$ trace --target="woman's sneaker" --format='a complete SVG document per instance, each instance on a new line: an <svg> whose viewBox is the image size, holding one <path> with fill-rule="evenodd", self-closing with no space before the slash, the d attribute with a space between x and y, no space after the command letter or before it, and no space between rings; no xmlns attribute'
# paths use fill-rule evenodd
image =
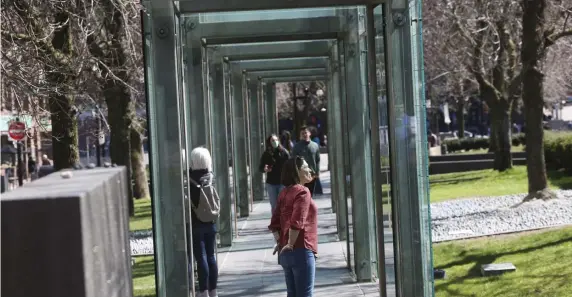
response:
<svg viewBox="0 0 572 297"><path fill-rule="evenodd" d="M215 288L214 290L210 290L208 294L208 297L218 297L217 291Z"/></svg>
<svg viewBox="0 0 572 297"><path fill-rule="evenodd" d="M209 292L205 290L206 291L201 292L197 292L197 293L196 297L209 297Z"/></svg>

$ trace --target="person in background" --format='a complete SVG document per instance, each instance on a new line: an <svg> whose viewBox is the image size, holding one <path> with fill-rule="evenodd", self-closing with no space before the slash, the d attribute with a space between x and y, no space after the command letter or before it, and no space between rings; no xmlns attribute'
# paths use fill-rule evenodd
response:
<svg viewBox="0 0 572 297"><path fill-rule="evenodd" d="M199 285L198 290L197 297L217 297L218 268L215 254L216 236L217 230L215 221L209 222L204 222L199 219L193 210L191 211L192 233L192 246L193 252L197 265ZM213 184L212 161L210 153L206 148L198 147L191 151L189 177L198 184L202 186L207 186ZM196 209L200 201L201 189L198 187L190 187L190 201ZM189 262L191 258L189 254Z"/></svg>
<svg viewBox="0 0 572 297"><path fill-rule="evenodd" d="M316 179L319 178L320 166L319 168L320 158L320 154L319 145L312 141L311 140L311 133L309 129L305 126L300 129L300 141L296 143L293 149L292 155L302 157L308 164L310 168L314 174L314 178L306 184L313 198L315 189Z"/></svg>
<svg viewBox="0 0 572 297"><path fill-rule="evenodd" d="M279 253L278 260L284 271L288 297L312 297L313 293L315 277L315 262L318 251L318 232L317 228L318 216L318 209L308 190L304 185L310 182L313 178L313 173L307 162L302 157L295 157L284 164L281 180L286 187L279 195L277 206L272 215L269 230L273 233L276 243L274 254Z"/></svg>
<svg viewBox="0 0 572 297"><path fill-rule="evenodd" d="M50 160L46 154L45 153L42 157L42 165L52 165L52 161Z"/></svg>
<svg viewBox="0 0 572 297"><path fill-rule="evenodd" d="M280 143L278 138L274 133L266 139L266 149L262 155L259 168L262 172L266 173L266 188L271 206L272 212L274 211L279 194L283 187L281 180L281 174L283 165L290 157L288 152Z"/></svg>
<svg viewBox="0 0 572 297"><path fill-rule="evenodd" d="M294 144L292 140L291 135L289 131L284 130L282 134L281 141L282 147L284 147L291 155Z"/></svg>
<svg viewBox="0 0 572 297"><path fill-rule="evenodd" d="M28 173L30 177L30 179L34 180L36 176L36 172L37 166L36 162L33 157L32 153L28 153L28 160L27 165L28 169Z"/></svg>

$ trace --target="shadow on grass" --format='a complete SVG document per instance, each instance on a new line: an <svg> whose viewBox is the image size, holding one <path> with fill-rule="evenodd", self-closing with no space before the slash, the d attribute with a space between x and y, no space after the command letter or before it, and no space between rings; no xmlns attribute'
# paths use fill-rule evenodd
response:
<svg viewBox="0 0 572 297"><path fill-rule="evenodd" d="M564 234L560 239L542 243L532 243L523 248L502 252L484 252L478 255L479 249L462 250L459 254L460 260L452 261L442 265L436 265L435 268L440 269L452 269L456 266L463 266L473 264L464 276L457 277L450 279L446 282L434 285L436 290L442 292L446 292L450 295L445 296L476 296L479 294L465 294L451 286L464 284L468 280L479 279L484 283L491 283L501 278L494 276L486 278L481 278L481 265L486 264L495 263L500 258L507 256L512 256L521 254L527 258L526 254L561 245L572 241L572 235L568 234ZM506 288L498 288L504 292L496 291L496 296L511 296L516 296L508 293L514 293L515 288L508 286ZM472 280L470 284L475 285ZM515 242L510 244L519 244ZM562 278L562 276L557 277Z"/></svg>
<svg viewBox="0 0 572 297"><path fill-rule="evenodd" d="M155 274L154 258L152 256L151 258L136 262L132 270L132 277L135 278L150 276Z"/></svg>
<svg viewBox="0 0 572 297"><path fill-rule="evenodd" d="M572 172L562 171L547 171L547 176L549 180L553 185L565 190L572 189Z"/></svg>
<svg viewBox="0 0 572 297"><path fill-rule="evenodd" d="M152 211L150 201L149 202L145 201L141 201L140 204L142 205L138 205L135 209L135 213L133 218L144 218L148 217L152 215Z"/></svg>
<svg viewBox="0 0 572 297"><path fill-rule="evenodd" d="M569 242L572 240L572 237L567 237L551 242L533 246L508 252L497 253L493 254L477 255L473 254L466 256L460 260L451 262L444 265L439 265L434 268L441 269L445 269L450 268L456 266L460 266L472 263L475 263L475 266L469 270L468 276L480 276L480 266L483 264L487 264L492 263L498 258L505 256L531 252ZM467 255L466 251L462 251L462 255Z"/></svg>
<svg viewBox="0 0 572 297"><path fill-rule="evenodd" d="M450 179L434 180L429 183L432 185L437 185L435 184L444 185L453 185L465 182L471 182L483 179L483 177L473 177L469 178L460 178Z"/></svg>

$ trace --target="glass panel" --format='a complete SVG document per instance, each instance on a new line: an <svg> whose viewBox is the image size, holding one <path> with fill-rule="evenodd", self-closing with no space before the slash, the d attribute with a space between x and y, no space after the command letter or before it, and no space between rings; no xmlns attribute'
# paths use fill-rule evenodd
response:
<svg viewBox="0 0 572 297"><path fill-rule="evenodd" d="M176 40L176 45L175 49L177 53L176 56L177 74L180 78L179 89L179 113L181 140L181 157L184 200L185 224L187 254L189 258L189 268L190 280L189 285L194 293L195 282L194 281L194 271L196 267L195 262L192 258L192 231L190 219L190 196L188 180L190 155L192 148L190 145L190 137L188 128L190 113L190 108L187 95L186 88L188 88L187 79L185 72L187 69L187 62L183 57L183 35L178 33ZM175 23L178 32L183 32L183 28L181 28L180 20L176 16Z"/></svg>
<svg viewBox="0 0 572 297"><path fill-rule="evenodd" d="M346 255L349 268L354 272L354 253L353 236L354 232L352 199L351 198L351 186L350 165L349 140L347 136L347 112L343 112L347 109L347 99L346 82L345 59L345 43L341 39L338 44L339 60L340 84L341 96L340 98L342 107L340 111L340 117L342 121L342 126L341 128L343 132L341 142L342 142L343 154L344 158L343 163L345 175L344 180L346 188L345 193L346 198L345 199L347 206L347 216Z"/></svg>
<svg viewBox="0 0 572 297"><path fill-rule="evenodd" d="M345 90L347 92L345 112L347 116L345 134L347 138L348 154L352 157L348 164L348 171L350 175L351 203L351 213L353 228L353 242L350 247L354 261L353 270L358 281L368 281L374 279L377 275L377 248L375 232L375 210L373 198L373 187L371 155L371 143L369 111L367 60L367 36L365 25L365 7L343 10L340 15L344 30L342 37L344 44Z"/></svg>
<svg viewBox="0 0 572 297"><path fill-rule="evenodd" d="M311 8L309 9L295 9L295 13L293 13L293 9L267 10L261 10L250 12L230 12L204 13L200 14L200 22L203 23L234 22L238 22L262 20L293 19L322 17L329 16L336 16L336 8Z"/></svg>
<svg viewBox="0 0 572 297"><path fill-rule="evenodd" d="M391 178L389 162L390 153L389 146L386 77L385 60L384 27L383 9L381 5L377 5L369 15L373 16L371 34L375 35L372 37L374 51L375 79L375 98L377 103L378 123L371 123L379 128L379 139L380 161L379 168L374 168L380 172L378 176L380 185L381 194L376 202L382 203L383 212L377 222L382 223L376 228L383 228L382 232L376 233L383 237L378 248L378 253L384 252L386 259L379 259L382 261L385 274L379 276L381 284L386 286L385 289L389 296L395 295L395 278L394 261L393 230L391 222L391 190L390 186Z"/></svg>
<svg viewBox="0 0 572 297"><path fill-rule="evenodd" d="M158 296L185 297L189 296L189 286L188 261L186 245L183 176L184 167L183 160L183 144L184 130L181 126L184 121L184 109L180 102L181 85L180 81L181 61L180 50L177 51L178 27L172 3L159 1L146 1L145 5L148 13L145 17L144 22L146 41L146 60L147 74L146 81L148 92L148 115L150 147L150 173L152 184L154 240L156 267L156 280ZM164 27L158 28L157 23Z"/></svg>
<svg viewBox="0 0 572 297"><path fill-rule="evenodd" d="M409 3L409 17L411 21L411 52L413 73L413 80L414 112L417 116L415 125L417 160L417 177L419 208L420 236L421 253L420 266L423 272L424 290L424 296L434 296L433 273L432 240L431 235L431 220L430 207L428 161L428 148L425 137L426 133L426 108L424 74L422 28L421 15L422 17L422 4L421 0L411 0Z"/></svg>
<svg viewBox="0 0 572 297"><path fill-rule="evenodd" d="M396 290L398 296L433 296L431 246L428 187L428 165L425 123L425 103L423 91L423 75L420 30L420 3L416 0L401 1L392 2L384 7L386 48L386 68L388 92L388 107L391 153L390 157L391 167L397 169L391 171L392 177L391 182L393 219Z"/></svg>

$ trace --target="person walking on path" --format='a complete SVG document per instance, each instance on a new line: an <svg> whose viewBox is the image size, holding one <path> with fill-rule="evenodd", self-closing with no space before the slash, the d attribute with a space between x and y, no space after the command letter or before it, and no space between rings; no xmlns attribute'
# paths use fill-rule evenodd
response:
<svg viewBox="0 0 572 297"><path fill-rule="evenodd" d="M276 244L273 254L279 253L278 260L284 271L288 297L312 297L315 279L315 263L318 252L318 232L317 228L318 216L318 209L308 190L304 185L313 179L312 171L305 160L299 156L285 162L282 174L282 183L286 186L279 196L276 208L272 214L269 230L273 233Z"/></svg>
<svg viewBox="0 0 572 297"><path fill-rule="evenodd" d="M302 157L307 163L314 174L314 177L306 185L310 191L313 198L316 185L316 181L319 177L320 169L320 154L319 145L312 141L311 140L311 134L310 130L306 127L302 127L300 131L300 141L295 144L292 155Z"/></svg>
<svg viewBox="0 0 572 297"><path fill-rule="evenodd" d="M215 254L216 236L217 231L216 220L208 221L202 221L195 211L200 207L202 187L208 187L213 185L212 160L210 153L206 148L199 147L192 150L190 158L190 170L189 175L191 183L197 186L190 186L191 208L194 208L191 212L192 234L192 250L197 264L197 268L199 285L197 297L217 297L218 267Z"/></svg>
<svg viewBox="0 0 572 297"><path fill-rule="evenodd" d="M291 135L289 131L284 130L282 134L281 141L282 146L290 153L292 153L292 150L294 146L294 144L291 138Z"/></svg>
<svg viewBox="0 0 572 297"><path fill-rule="evenodd" d="M266 149L261 158L259 169L264 173L266 173L266 188L271 206L271 210L274 211L280 191L284 188L281 182L281 174L283 165L290 157L288 152L280 143L278 138L274 133L266 139Z"/></svg>

